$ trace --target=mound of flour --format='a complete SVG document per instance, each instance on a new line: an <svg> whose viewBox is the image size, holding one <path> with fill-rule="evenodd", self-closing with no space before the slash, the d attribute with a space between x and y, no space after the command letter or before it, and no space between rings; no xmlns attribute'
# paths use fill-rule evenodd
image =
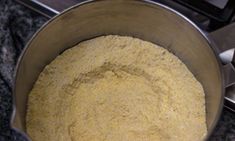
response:
<svg viewBox="0 0 235 141"><path fill-rule="evenodd" d="M27 119L27 132L34 141L197 141L202 140L207 131L206 127L205 104L204 92L201 85L183 63L175 56L163 48L154 44L136 38L110 35L96 38L82 42L72 48L67 50L46 67L40 75L31 92L29 97Z"/></svg>

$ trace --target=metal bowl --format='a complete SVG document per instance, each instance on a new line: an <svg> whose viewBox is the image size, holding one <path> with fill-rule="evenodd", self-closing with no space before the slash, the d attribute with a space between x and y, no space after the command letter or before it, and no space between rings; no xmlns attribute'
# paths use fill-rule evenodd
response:
<svg viewBox="0 0 235 141"><path fill-rule="evenodd" d="M16 129L20 132L26 132L26 123L27 101L28 95L43 68L62 52L71 47L84 40L90 39L99 36L113 34L131 36L155 43L164 47L177 56L183 61L198 80L203 86L206 96L206 120L208 131L208 135L204 138L207 140L214 128L220 116L223 105L224 93L224 83L223 74L221 70L220 62L210 42L204 34L198 27L178 12L158 3L150 1L124 0L100 0L98 1L88 1L77 5L60 14L52 19L46 24L36 33L28 44L19 60L15 77L14 98L14 112L12 116L12 127Z"/></svg>

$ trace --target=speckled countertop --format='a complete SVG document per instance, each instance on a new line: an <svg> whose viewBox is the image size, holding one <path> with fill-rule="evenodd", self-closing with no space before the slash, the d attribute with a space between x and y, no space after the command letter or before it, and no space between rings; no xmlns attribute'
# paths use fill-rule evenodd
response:
<svg viewBox="0 0 235 141"><path fill-rule="evenodd" d="M20 134L10 128L9 124L10 120L10 115L12 110L11 106L12 102L11 95L13 80L13 72L18 58L22 50L27 42L36 30L40 28L48 19L20 5L12 0L0 0L0 141L26 141ZM211 141L235 141L235 114L225 109L224 109L220 120L210 140Z"/></svg>

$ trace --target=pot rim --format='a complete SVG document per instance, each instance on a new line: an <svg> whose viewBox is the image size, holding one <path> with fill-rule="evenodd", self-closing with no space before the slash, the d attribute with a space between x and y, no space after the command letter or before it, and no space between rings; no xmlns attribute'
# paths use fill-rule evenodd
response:
<svg viewBox="0 0 235 141"><path fill-rule="evenodd" d="M205 39L213 53L218 63L219 67L219 71L221 75L221 79L222 83L221 88L221 100L219 104L219 108L216 114L216 117L212 124L211 129L212 130L208 130L207 134L204 138L205 141L207 141L211 135L215 128L222 113L223 106L224 102L225 90L225 86L224 73L222 69L222 65L220 59L219 60L216 44L211 40L209 36L205 35L207 34L201 30L195 23L179 12L170 7L160 3L161 2L156 2L152 0L140 0L140 2L145 3L152 4L160 7L180 17L187 22ZM30 46L32 42L37 36L38 34L44 30L47 26L49 24L55 20L59 17L65 14L74 9L86 4L98 2L103 1L109 1L107 0L87 0L82 2L81 2L65 10L59 14L53 17L46 22L38 29L27 43L21 53L17 61L13 76L14 80L13 79L12 98L12 110L10 118L10 128L13 129L25 137L28 141L32 141L26 132L21 131L15 127L14 126L13 124L16 117L16 107L15 103L16 87L16 81L18 73L19 67L22 63L22 59ZM133 0L131 1L135 1L137 0Z"/></svg>

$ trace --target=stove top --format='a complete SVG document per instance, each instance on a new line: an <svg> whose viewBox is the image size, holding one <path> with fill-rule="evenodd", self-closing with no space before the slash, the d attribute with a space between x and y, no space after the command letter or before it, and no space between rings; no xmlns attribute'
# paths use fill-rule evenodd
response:
<svg viewBox="0 0 235 141"><path fill-rule="evenodd" d="M86 1L84 0L15 0L18 2L38 12L44 15L45 16L50 18L58 14L64 10L80 2Z"/></svg>
<svg viewBox="0 0 235 141"><path fill-rule="evenodd" d="M221 54L219 55L224 63L225 75L229 81L226 82L226 86L225 107L235 112L235 67L234 69L235 61L234 53L235 37L235 1L233 0L154 0L154 1L162 3L178 11L190 19L200 27L207 35L213 39L218 48L218 50ZM60 13L64 10L80 2L82 2L85 0L24 0L16 0L20 3L23 4L32 9L44 15L45 16L50 18Z"/></svg>

